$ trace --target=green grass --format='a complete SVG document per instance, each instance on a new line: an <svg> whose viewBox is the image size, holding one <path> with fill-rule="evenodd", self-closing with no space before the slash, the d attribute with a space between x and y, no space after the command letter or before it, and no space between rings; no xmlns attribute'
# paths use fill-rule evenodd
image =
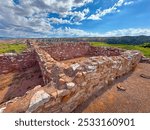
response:
<svg viewBox="0 0 150 130"><path fill-rule="evenodd" d="M115 47L129 50L138 50L140 51L145 55L143 56L150 57L150 48L145 48L144 46L140 45L134 45L120 44L109 44L101 42L92 42L91 45L94 46L102 46L111 47Z"/></svg>
<svg viewBox="0 0 150 130"><path fill-rule="evenodd" d="M16 43L12 44L8 43L0 43L0 54L7 53L20 53L26 49L27 49L27 45L26 44Z"/></svg>

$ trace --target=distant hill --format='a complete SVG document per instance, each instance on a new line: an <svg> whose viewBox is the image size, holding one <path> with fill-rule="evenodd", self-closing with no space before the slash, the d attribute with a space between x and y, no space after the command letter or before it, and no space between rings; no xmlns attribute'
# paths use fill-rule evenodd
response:
<svg viewBox="0 0 150 130"><path fill-rule="evenodd" d="M31 40L35 40L45 42L105 42L111 44L126 44L137 45L145 43L150 43L150 36L125 36L121 37L84 37L68 38L28 38ZM0 37L0 39L10 39L12 38L4 37ZM22 40L29 39L27 38L22 38L24 39L18 38L20 39L15 39L20 41ZM13 40L15 40L14 37Z"/></svg>
<svg viewBox="0 0 150 130"><path fill-rule="evenodd" d="M150 42L150 36L126 36L122 37L107 37L100 39L95 38L96 41L104 42L112 44L133 44L134 45L135 44L136 45L145 43Z"/></svg>
<svg viewBox="0 0 150 130"><path fill-rule="evenodd" d="M10 37L0 37L0 40L3 39L1 40L6 39L10 39Z"/></svg>
<svg viewBox="0 0 150 130"><path fill-rule="evenodd" d="M126 44L137 45L149 42L150 44L150 36L125 36L121 37L89 37L73 38L43 38L37 39L38 41L51 42L59 42L63 41L70 42L75 42L79 41L88 42L105 42L111 44Z"/></svg>

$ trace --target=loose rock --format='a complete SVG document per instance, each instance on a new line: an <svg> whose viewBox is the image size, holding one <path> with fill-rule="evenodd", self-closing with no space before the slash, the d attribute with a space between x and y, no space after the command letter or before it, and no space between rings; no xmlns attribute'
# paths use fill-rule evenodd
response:
<svg viewBox="0 0 150 130"><path fill-rule="evenodd" d="M31 99L29 107L27 111L25 112L29 113L33 112L39 107L43 105L44 105L44 103L48 102L50 98L50 95L43 90L39 90L41 91L36 92Z"/></svg>

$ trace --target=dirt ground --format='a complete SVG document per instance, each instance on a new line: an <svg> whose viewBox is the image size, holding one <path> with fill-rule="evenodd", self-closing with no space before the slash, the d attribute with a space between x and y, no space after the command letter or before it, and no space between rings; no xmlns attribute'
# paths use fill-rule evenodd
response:
<svg viewBox="0 0 150 130"><path fill-rule="evenodd" d="M1 74L0 77L0 104L16 97L23 96L27 91L32 89L36 86L39 85L43 85L43 82L41 72L39 66L37 66L39 65L35 66L26 70L27 71L21 72L13 72L6 74Z"/></svg>
<svg viewBox="0 0 150 130"><path fill-rule="evenodd" d="M150 77L150 64L140 63L133 72L130 73L121 78L116 80L113 84L107 87L105 87L98 92L77 108L74 112L82 112L87 113L91 112L92 113L96 112L103 113L115 113L113 112L120 113L133 113L138 112L136 113L145 112L150 112L150 79L148 79L140 77L141 74L149 75ZM118 90L117 86L118 84L119 83L120 83L122 87L126 88L126 90L124 91Z"/></svg>

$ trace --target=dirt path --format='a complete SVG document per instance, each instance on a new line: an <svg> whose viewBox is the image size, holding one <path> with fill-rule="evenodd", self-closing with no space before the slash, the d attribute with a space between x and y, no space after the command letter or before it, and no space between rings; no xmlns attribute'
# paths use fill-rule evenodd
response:
<svg viewBox="0 0 150 130"><path fill-rule="evenodd" d="M100 113L107 112L111 112L109 113L118 112L150 112L150 79L147 79L140 77L140 74L150 75L150 64L141 63L136 67L135 71L119 79L113 84L110 86L104 88L99 92L98 92L94 95L87 101L83 104L78 107L74 112L102 112ZM118 83L121 83L121 87L122 85L125 89L126 87L126 91L118 91L117 86Z"/></svg>

